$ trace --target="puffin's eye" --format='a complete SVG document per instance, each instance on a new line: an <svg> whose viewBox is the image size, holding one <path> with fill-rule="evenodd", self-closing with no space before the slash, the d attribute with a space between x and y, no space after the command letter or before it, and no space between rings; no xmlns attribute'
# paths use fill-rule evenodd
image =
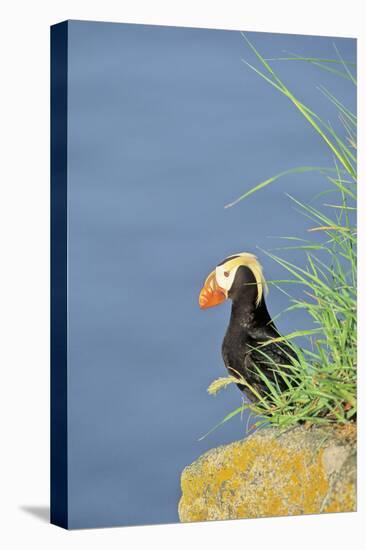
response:
<svg viewBox="0 0 366 550"><path fill-rule="evenodd" d="M229 277L230 273L229 271L226 271L223 273L225 277Z"/></svg>

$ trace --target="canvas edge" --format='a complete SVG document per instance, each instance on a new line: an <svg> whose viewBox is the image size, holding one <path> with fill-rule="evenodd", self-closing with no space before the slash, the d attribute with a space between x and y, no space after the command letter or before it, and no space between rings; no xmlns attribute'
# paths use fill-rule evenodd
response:
<svg viewBox="0 0 366 550"><path fill-rule="evenodd" d="M51 52L51 80L50 84L51 100L51 194L51 252L51 332L50 336L51 342L51 385L50 389L51 397L50 417L51 437L50 510L50 523L68 529L68 444L67 421L67 85L68 63L68 21L61 23L51 26L50 40Z"/></svg>

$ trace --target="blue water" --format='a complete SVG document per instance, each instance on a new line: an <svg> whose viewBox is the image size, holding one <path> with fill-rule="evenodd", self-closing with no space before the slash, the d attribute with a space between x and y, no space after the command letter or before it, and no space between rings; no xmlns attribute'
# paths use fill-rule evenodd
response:
<svg viewBox="0 0 366 550"><path fill-rule="evenodd" d="M224 210L224 205L258 182L285 169L301 165L330 166L333 162L325 145L287 99L242 63L241 58L255 61L239 32L83 22L69 23L69 203L69 350L69 512L71 528L176 522L181 470L206 450L245 436L247 419L234 419L202 441L197 439L242 402L239 391L231 386L214 398L205 392L212 379L225 374L219 350L230 312L229 303L202 313L197 307L198 292L207 273L226 256L242 250L258 253L270 280L282 277L282 271L261 252L283 244L272 237L298 234L303 237L311 222L300 216L284 193L290 193L305 201L326 187L323 178L314 174L292 175L232 209ZM299 98L337 125L336 112L315 86L323 83L352 109L356 103L352 84L307 63L276 62L274 66ZM356 40L268 34L247 33L265 57L284 56L284 49L304 56L335 57L333 40L346 60L355 60ZM297 313L278 318L278 327L284 332L308 326L309 321ZM287 296L272 288L266 303L274 316L289 304Z"/></svg>

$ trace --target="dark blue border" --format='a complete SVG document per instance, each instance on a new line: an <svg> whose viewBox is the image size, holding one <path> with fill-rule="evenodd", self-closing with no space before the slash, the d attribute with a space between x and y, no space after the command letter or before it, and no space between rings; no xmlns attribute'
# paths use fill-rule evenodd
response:
<svg viewBox="0 0 366 550"><path fill-rule="evenodd" d="M68 22L63 22L51 27L51 481L51 502L50 511L51 523L68 528L68 472L67 457L68 453L67 440L67 83L68 61Z"/></svg>

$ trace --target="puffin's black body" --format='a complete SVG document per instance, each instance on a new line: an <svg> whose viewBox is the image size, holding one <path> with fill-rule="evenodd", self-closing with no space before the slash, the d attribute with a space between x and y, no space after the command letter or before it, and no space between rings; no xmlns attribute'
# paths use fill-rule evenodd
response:
<svg viewBox="0 0 366 550"><path fill-rule="evenodd" d="M252 270L245 266L240 266L237 271L233 285L227 296L232 300L232 309L230 321L222 346L222 352L224 363L230 374L235 377L240 375L261 395L269 391L267 387L261 379L256 369L260 369L273 384L277 384L282 391L286 388L282 377L276 376L274 370L281 370L281 365L287 365L291 363L291 357L296 357L292 348L285 343L270 343L263 346L264 342L280 336L268 312L263 296L257 306L258 288ZM250 400L258 400L256 396L245 386L239 383L238 387L245 393ZM255 349L262 345L260 351Z"/></svg>

